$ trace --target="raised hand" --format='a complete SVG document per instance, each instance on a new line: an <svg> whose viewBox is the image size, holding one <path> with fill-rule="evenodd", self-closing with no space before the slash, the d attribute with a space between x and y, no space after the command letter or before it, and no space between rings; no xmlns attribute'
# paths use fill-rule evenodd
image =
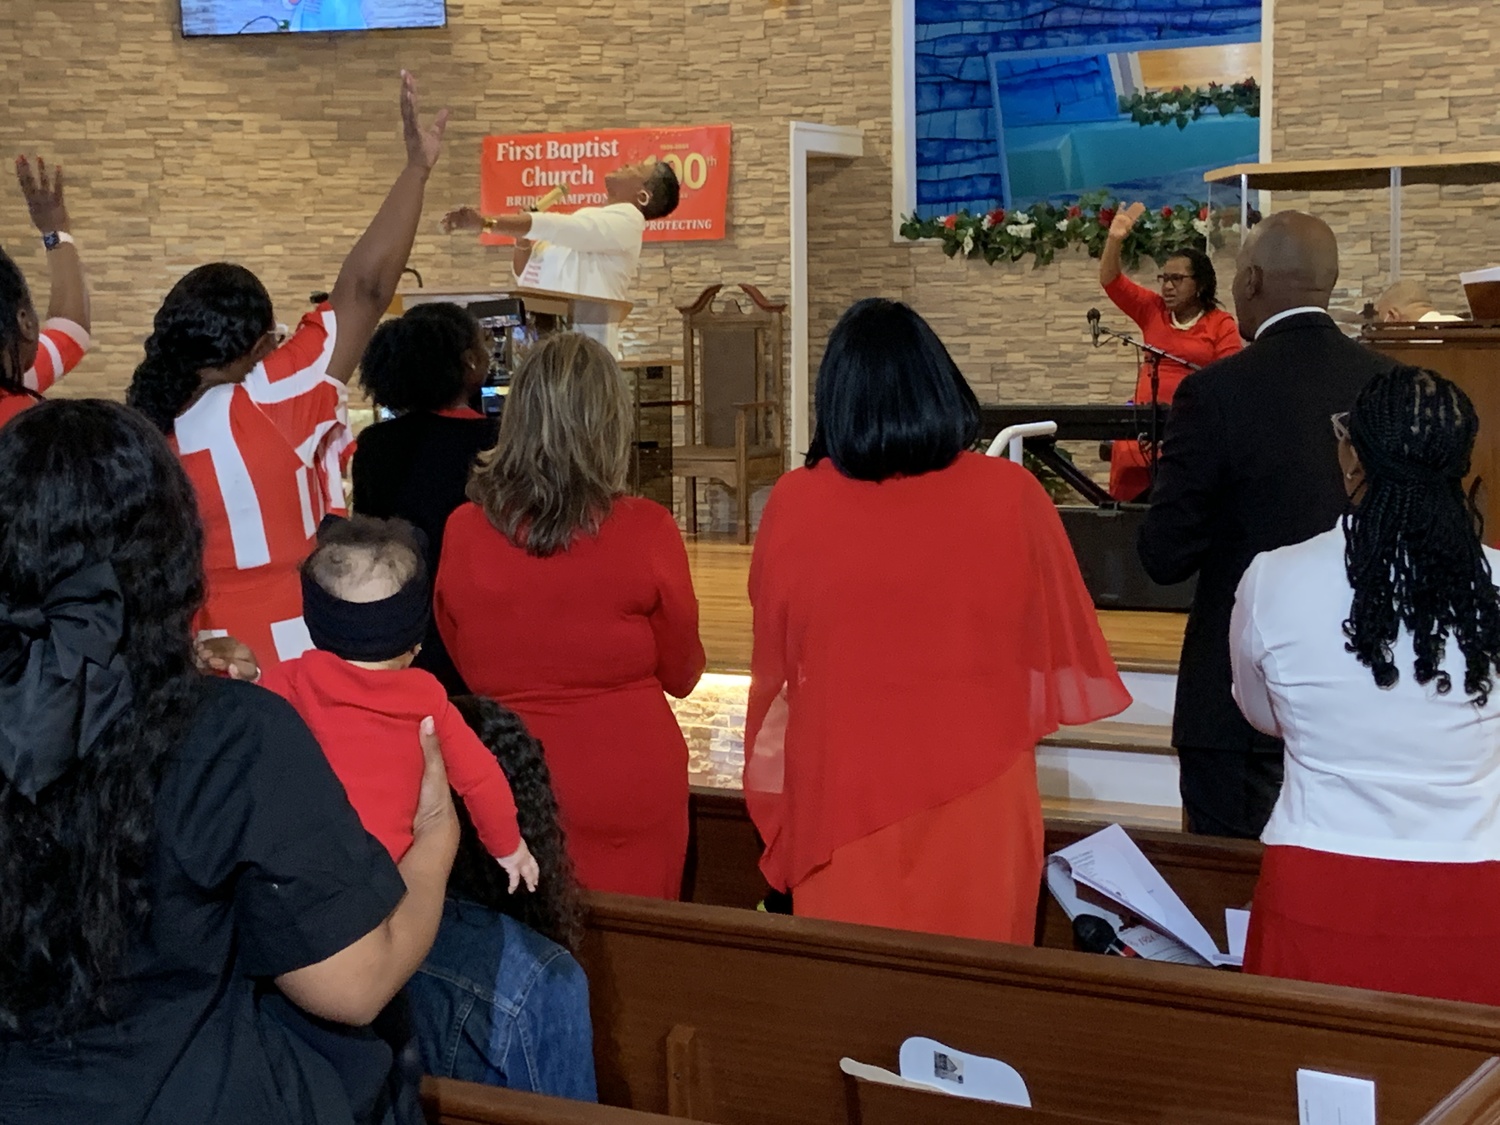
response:
<svg viewBox="0 0 1500 1125"><path fill-rule="evenodd" d="M69 230L69 218L64 198L62 167L56 165L50 173L44 159L37 156L35 171L26 155L17 156L15 167L19 184L33 223L42 234Z"/></svg>
<svg viewBox="0 0 1500 1125"><path fill-rule="evenodd" d="M1145 213L1145 205L1138 201L1126 207L1122 204L1117 211L1110 227L1109 237L1122 240L1128 236L1139 219Z"/></svg>
<svg viewBox="0 0 1500 1125"><path fill-rule="evenodd" d="M423 127L420 120L418 95L415 78L410 72L402 70L401 108L404 134L409 164L430 171L435 165L440 156L443 138L451 112L445 108L439 112L431 125Z"/></svg>
<svg viewBox="0 0 1500 1125"><path fill-rule="evenodd" d="M447 212L442 220L442 228L446 234L458 231L471 231L478 232L484 230L484 219L478 210L472 207L466 206Z"/></svg>

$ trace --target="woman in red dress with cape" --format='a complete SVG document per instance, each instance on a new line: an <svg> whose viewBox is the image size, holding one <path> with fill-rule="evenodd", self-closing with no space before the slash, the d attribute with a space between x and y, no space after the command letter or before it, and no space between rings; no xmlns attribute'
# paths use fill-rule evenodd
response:
<svg viewBox="0 0 1500 1125"><path fill-rule="evenodd" d="M760 868L774 887L791 891L796 914L938 933L1031 944L1044 856L1034 747L1061 724L1080 724L1116 714L1129 704L1056 510L1042 487L1020 466L967 451L978 435L978 406L972 391L929 326L906 305L872 298L851 307L830 336L816 390L817 429L805 467L785 475L771 494L755 544L750 580L755 636L746 735L745 787L750 812L767 845Z"/></svg>

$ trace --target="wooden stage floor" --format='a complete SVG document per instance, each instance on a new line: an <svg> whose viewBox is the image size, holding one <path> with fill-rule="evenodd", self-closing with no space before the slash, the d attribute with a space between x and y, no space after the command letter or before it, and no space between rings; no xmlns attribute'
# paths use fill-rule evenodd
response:
<svg viewBox="0 0 1500 1125"><path fill-rule="evenodd" d="M700 628L711 672L748 673L752 642L752 616L746 589L752 548L718 538L688 539L687 548L700 607ZM1116 662L1122 670L1176 674L1186 618L1185 614L1100 610L1100 622Z"/></svg>

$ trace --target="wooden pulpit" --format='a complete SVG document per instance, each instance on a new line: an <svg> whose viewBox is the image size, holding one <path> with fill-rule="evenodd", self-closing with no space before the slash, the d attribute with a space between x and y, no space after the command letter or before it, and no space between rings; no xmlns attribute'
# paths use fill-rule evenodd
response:
<svg viewBox="0 0 1500 1125"><path fill-rule="evenodd" d="M1492 544L1500 541L1500 322L1462 322L1367 325L1362 336L1370 346L1404 364L1431 369L1454 381L1468 394L1478 415L1479 427L1473 456L1472 475L1480 484L1477 500L1485 521L1484 542Z"/></svg>
<svg viewBox="0 0 1500 1125"><path fill-rule="evenodd" d="M439 291L423 289L407 290L398 294L390 309L396 315L417 304L444 301L466 306L481 302L514 297L524 301L528 323L535 325L540 336L556 330L572 330L593 337L618 355L618 339L621 325L632 309L631 302L569 294L514 285L498 287L489 291Z"/></svg>

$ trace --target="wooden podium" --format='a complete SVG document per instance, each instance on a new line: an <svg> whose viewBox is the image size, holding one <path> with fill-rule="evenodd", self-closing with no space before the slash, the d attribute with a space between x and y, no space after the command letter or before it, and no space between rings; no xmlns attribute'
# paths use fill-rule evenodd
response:
<svg viewBox="0 0 1500 1125"><path fill-rule="evenodd" d="M540 335L559 330L573 330L597 339L618 356L618 341L620 326L633 308L632 302L556 292L516 285L485 291L440 291L424 289L402 291L389 310L397 315L416 304L446 301L465 306L484 301L518 298L524 302L528 324L535 324Z"/></svg>
<svg viewBox="0 0 1500 1125"><path fill-rule="evenodd" d="M1485 520L1485 543L1500 542L1500 322L1450 322L1410 324L1392 323L1366 326L1362 338L1378 351L1403 364L1431 369L1454 381L1468 394L1478 415L1479 427L1473 457L1472 476L1481 482L1477 499Z"/></svg>

